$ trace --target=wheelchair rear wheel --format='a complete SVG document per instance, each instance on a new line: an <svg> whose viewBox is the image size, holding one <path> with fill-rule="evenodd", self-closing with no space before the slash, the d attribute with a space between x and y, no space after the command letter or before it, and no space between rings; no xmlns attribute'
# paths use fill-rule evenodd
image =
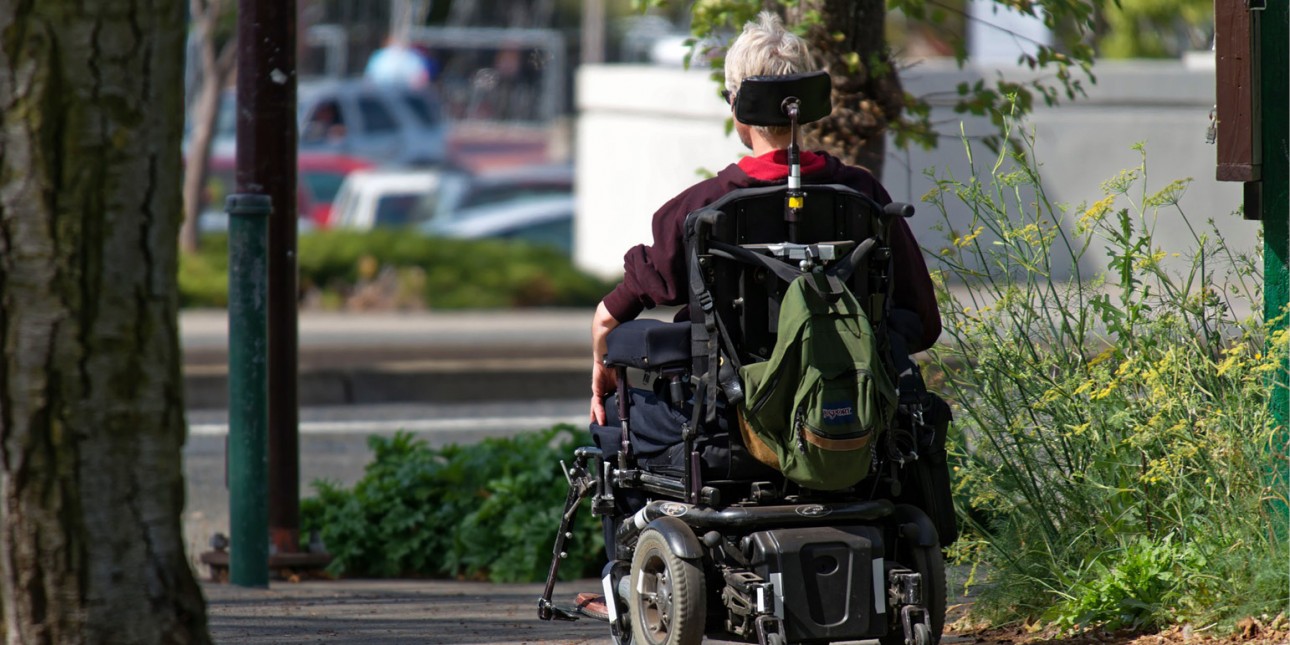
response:
<svg viewBox="0 0 1290 645"><path fill-rule="evenodd" d="M915 624L915 645L935 645L940 642L944 626L947 601L947 588L943 556L939 546L926 546L910 545L906 551L906 557L901 558L901 562L921 575L923 582L923 606L927 611L930 630L921 624ZM880 645L905 645L903 629L899 616L893 616L894 622L886 635L880 639Z"/></svg>
<svg viewBox="0 0 1290 645"><path fill-rule="evenodd" d="M679 557L673 553L664 537L657 531L648 529L640 535L631 566L630 617L635 642L646 645L698 645L701 641L705 630L706 608L705 577L698 563Z"/></svg>

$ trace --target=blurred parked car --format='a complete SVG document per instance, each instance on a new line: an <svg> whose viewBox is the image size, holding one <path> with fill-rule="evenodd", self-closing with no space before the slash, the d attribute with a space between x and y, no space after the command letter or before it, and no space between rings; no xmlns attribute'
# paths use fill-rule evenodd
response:
<svg viewBox="0 0 1290 645"><path fill-rule="evenodd" d="M383 171L379 170L362 170L351 173L345 180L340 188L333 206L330 222L333 228L368 230L378 227L401 227L411 225L420 221L416 208L417 204L434 194L440 184L440 173L432 170Z"/></svg>
<svg viewBox="0 0 1290 645"><path fill-rule="evenodd" d="M302 151L324 151L362 157L385 164L432 165L445 161L447 125L441 116L439 104L431 91L390 84L369 83L360 80L305 82L298 87L298 103L300 111L300 127L299 146Z"/></svg>
<svg viewBox="0 0 1290 645"><path fill-rule="evenodd" d="M573 223L575 204L572 194L556 194L515 201L478 206L460 211L457 218L449 221L428 221L420 224L420 230L429 235L467 239L493 238L519 241L556 248L566 255L571 255L573 246Z"/></svg>
<svg viewBox="0 0 1290 645"><path fill-rule="evenodd" d="M478 207L523 202L550 196L572 197L574 176L573 166L569 164L542 164L510 167L479 173L472 173L461 171L445 171L437 192L418 205L420 218L440 225L472 217Z"/></svg>
<svg viewBox="0 0 1290 645"><path fill-rule="evenodd" d="M328 227L332 203L345 177L352 171L372 168L372 163L362 159L340 155L321 153L299 153L298 158L297 195L297 212L303 230ZM227 156L212 156L202 201L202 213L199 219L199 229L203 231L221 231L227 229L227 217L223 211L225 198L235 190L236 164L235 158Z"/></svg>
<svg viewBox="0 0 1290 645"><path fill-rule="evenodd" d="M447 124L441 117L440 103L432 91L356 80L324 80L299 83L298 90L299 150L340 154L364 158L378 164L431 165L442 163L447 157ZM213 136L212 157L234 157L236 146L236 92L228 89L223 93ZM185 146L190 133L186 129Z"/></svg>
<svg viewBox="0 0 1290 645"><path fill-rule="evenodd" d="M301 199L299 206L300 216L309 218L317 228L327 228L331 226L331 215L333 204L344 181L352 172L374 168L373 162L356 157L334 154L301 152L298 156L298 165L299 169L298 182Z"/></svg>

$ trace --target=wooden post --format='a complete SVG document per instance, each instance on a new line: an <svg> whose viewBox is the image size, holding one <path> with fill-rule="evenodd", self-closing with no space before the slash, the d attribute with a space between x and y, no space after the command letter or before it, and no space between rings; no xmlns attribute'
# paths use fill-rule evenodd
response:
<svg viewBox="0 0 1290 645"><path fill-rule="evenodd" d="M1244 0L1215 0L1215 43L1217 72L1216 105L1217 151L1218 161L1216 177L1218 181L1254 182L1260 178L1260 145L1256 115L1257 111L1258 81L1252 39L1252 17Z"/></svg>

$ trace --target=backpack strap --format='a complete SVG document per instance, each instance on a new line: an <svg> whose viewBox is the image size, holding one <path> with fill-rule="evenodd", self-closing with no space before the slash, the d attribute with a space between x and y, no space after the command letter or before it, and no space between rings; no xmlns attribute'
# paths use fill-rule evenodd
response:
<svg viewBox="0 0 1290 645"><path fill-rule="evenodd" d="M854 248L837 263L814 279L807 282L817 293L831 303L836 302L846 288L846 284L857 269L862 264L877 245L877 239L868 238ZM749 250L740 246L710 240L709 248L728 258L748 264L766 267L784 282L789 283L807 273L782 261Z"/></svg>
<svg viewBox="0 0 1290 645"><path fill-rule="evenodd" d="M718 389L717 384L717 373L719 366L719 353L717 337L718 320L712 296L704 281L701 267L696 253L688 253L688 278L691 291L699 302L703 319L703 328L705 332L705 348L707 355L707 369L704 375L706 386L703 390L703 405L705 409L704 421L708 424L715 423L717 414L716 398ZM698 414L696 409L696 419Z"/></svg>
<svg viewBox="0 0 1290 645"><path fill-rule="evenodd" d="M713 240L709 242L709 248L721 252L728 258L748 264L764 266L786 283L790 283L803 274L803 272L783 262L749 250L737 245L733 245Z"/></svg>

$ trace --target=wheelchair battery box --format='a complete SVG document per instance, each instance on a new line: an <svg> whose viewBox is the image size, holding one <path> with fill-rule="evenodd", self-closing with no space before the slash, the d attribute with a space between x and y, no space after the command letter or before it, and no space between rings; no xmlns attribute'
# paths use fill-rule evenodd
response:
<svg viewBox="0 0 1290 645"><path fill-rule="evenodd" d="M878 637L886 632L886 614L882 533L876 527L862 526L790 528L751 533L751 561L753 572L773 584L776 615L782 619L787 640L793 642L808 640L852 640Z"/></svg>

